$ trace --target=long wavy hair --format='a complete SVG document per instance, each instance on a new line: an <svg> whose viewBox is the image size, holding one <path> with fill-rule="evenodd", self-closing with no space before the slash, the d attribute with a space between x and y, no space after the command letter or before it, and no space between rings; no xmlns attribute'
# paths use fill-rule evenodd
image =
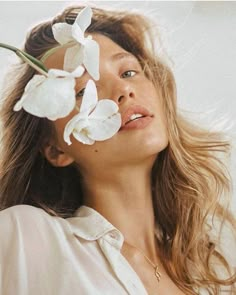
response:
<svg viewBox="0 0 236 295"><path fill-rule="evenodd" d="M222 225L227 222L235 227L235 222L227 207L227 199L230 195L231 184L224 161L230 151L230 143L222 137L220 133L210 132L192 124L177 112L176 99L176 88L173 74L170 68L155 52L155 44L157 39L154 24L140 14L117 11L111 11L94 8L92 22L87 31L91 33L95 32L105 35L123 48L137 57L147 76L154 84L161 98L166 117L169 140L167 148L160 153L153 167L152 174L152 187L156 222L160 233L158 240L162 262L171 279L187 294L197 294L202 287L210 294L220 294L221 286L228 286L233 295L236 278L232 273L230 266L224 255L219 249L219 241ZM14 112L13 107L22 95L27 83L36 72L26 64L21 63L14 67L14 78L8 80L10 85L5 92L5 97L1 110L2 127L0 179L0 210L19 204L29 204L43 209L50 214L64 218L71 217L77 208L83 204L83 194L81 183L81 177L76 167L72 165L63 168L53 167L45 158L42 152L43 148L55 135L53 123L46 119L33 116L24 111ZM31 30L26 39L24 50L35 57L40 58L50 49L58 45L52 35L52 24L59 22L73 23L78 13L83 7L68 7L64 12L50 21L40 24ZM215 263L225 270L226 276L220 276L216 269ZM217 234L212 234L215 220L221 225Z"/></svg>

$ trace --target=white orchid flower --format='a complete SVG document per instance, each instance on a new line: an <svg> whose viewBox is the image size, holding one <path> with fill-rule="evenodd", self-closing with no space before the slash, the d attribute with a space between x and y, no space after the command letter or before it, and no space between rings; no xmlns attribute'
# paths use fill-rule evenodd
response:
<svg viewBox="0 0 236 295"><path fill-rule="evenodd" d="M118 106L115 102L109 99L103 99L98 101L96 86L93 80L89 80L86 86L79 113L72 118L67 124L64 131L64 139L70 146L71 142L70 138L71 134L79 141L85 144L92 145L96 141L102 141L110 138L117 133L121 126L121 117Z"/></svg>
<svg viewBox="0 0 236 295"><path fill-rule="evenodd" d="M76 104L75 91L75 78L81 76L84 72L84 68L80 65L74 72L70 73L62 70L52 69L49 70L47 76L40 75L36 75L30 80L26 86L23 94L20 100L16 103L14 107L14 111L18 111L23 108L29 113L38 117L45 117L51 120L55 120L66 116L73 110Z"/></svg>
<svg viewBox="0 0 236 295"><path fill-rule="evenodd" d="M77 43L73 46L68 48L65 55L64 62L64 70L68 71L72 71L79 65L83 64L88 72L95 80L99 80L99 46L96 41L92 40L92 36L85 37L84 35L86 30L91 22L92 14L92 10L90 7L86 7L79 13L73 25L70 25L66 23L58 23L53 25L52 29L55 40L62 45L69 43Z"/></svg>

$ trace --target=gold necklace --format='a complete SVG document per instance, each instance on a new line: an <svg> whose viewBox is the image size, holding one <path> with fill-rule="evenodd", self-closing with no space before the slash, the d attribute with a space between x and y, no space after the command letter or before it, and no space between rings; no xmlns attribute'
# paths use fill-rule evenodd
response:
<svg viewBox="0 0 236 295"><path fill-rule="evenodd" d="M157 279L158 282L160 282L161 277L161 273L160 273L158 265L153 263L143 252L143 251L136 247L130 244L129 244L126 240L125 243L139 251L144 257L149 264L153 267L155 271L155 275Z"/></svg>

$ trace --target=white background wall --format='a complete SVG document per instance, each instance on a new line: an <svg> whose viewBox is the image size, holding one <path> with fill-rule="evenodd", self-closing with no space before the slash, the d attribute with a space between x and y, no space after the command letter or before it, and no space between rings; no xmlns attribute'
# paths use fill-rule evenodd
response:
<svg viewBox="0 0 236 295"><path fill-rule="evenodd" d="M195 118L199 118L208 126L214 127L222 118L226 119L225 128L235 123L236 113L236 2L225 2L187 1L183 2L153 1L91 1L90 3L101 6L125 9L134 9L140 11L153 18L159 23L166 48L174 63L174 70L177 82L179 106ZM26 32L34 25L53 16L66 6L77 2L55 1L0 1L0 41L20 48L23 43ZM0 49L0 90L3 82L3 78L9 64L16 60L12 53ZM234 149L233 153L232 168L234 183L236 183L236 153ZM236 126L231 127L231 134L236 135ZM232 204L236 211L236 195Z"/></svg>

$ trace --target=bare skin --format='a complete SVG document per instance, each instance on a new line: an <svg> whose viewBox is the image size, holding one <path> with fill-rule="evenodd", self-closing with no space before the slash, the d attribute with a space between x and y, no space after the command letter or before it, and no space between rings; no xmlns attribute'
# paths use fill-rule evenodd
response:
<svg viewBox="0 0 236 295"><path fill-rule="evenodd" d="M142 71L137 59L106 37L97 34L92 37L100 44L100 80L96 82L99 98L111 98L118 104L121 115L131 106L136 105L147 108L151 115L150 123L144 128L131 129L120 131L110 139L90 146L81 143L72 138L72 145L68 146L63 139L63 132L66 124L77 111L73 111L67 118L59 119L55 123L58 139L45 149L45 155L54 166L64 166L74 163L79 169L83 176L83 187L85 198L85 205L92 207L100 213L122 233L126 242L123 245L121 252L133 268L142 281L149 295L157 294L174 295L183 294L167 275L160 262L155 236L155 227L150 178L151 170L158 153L164 149L168 143L164 114L159 96L151 81L149 81ZM61 49L48 58L46 64L50 68L63 68L64 49ZM160 283L156 279L153 268L138 250L129 244L141 249L149 259L159 266L162 277ZM78 79L76 87L77 92L84 88L86 83L91 77L86 73ZM58 151L57 157L51 157L50 149L54 144Z"/></svg>

